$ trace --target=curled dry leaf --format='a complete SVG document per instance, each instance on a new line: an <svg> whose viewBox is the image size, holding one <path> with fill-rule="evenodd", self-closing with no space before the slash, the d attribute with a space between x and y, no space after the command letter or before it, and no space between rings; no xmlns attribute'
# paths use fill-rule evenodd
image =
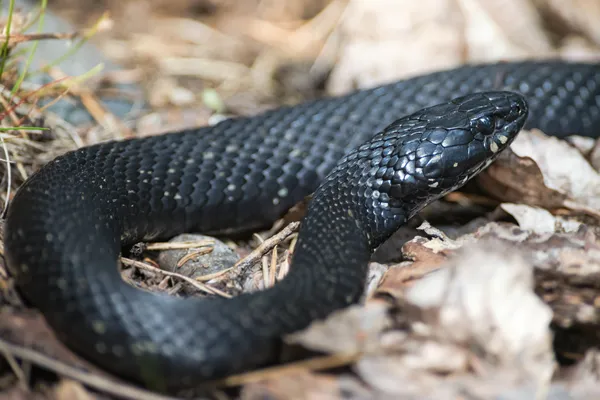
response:
<svg viewBox="0 0 600 400"><path fill-rule="evenodd" d="M439 397L424 397L433 389L443 387L443 381L440 377L422 370L413 370L406 363L419 359L433 361L436 366L444 362L445 369L456 368L451 372L455 373L457 370L464 371L466 363L466 353L460 349L447 346L437 346L432 343L437 348L432 348L426 343L419 341L409 341L405 343L410 346L408 355L393 354L385 355L370 355L359 360L354 368L357 373L372 389L381 394L376 398L393 399L415 399L434 398L439 399ZM424 354L420 354L420 348Z"/></svg>
<svg viewBox="0 0 600 400"><path fill-rule="evenodd" d="M567 328L579 325L588 329L597 330L600 323L600 301L598 301L598 291L600 287L600 242L592 229L583 225L575 232L553 232L539 233L523 230L511 224L503 223L489 223L473 234L480 239L501 241L515 247L526 253L534 268L536 291L554 311L553 322L558 326Z"/></svg>
<svg viewBox="0 0 600 400"><path fill-rule="evenodd" d="M532 266L518 252L510 251L497 238L495 242L485 241L474 246L470 245L445 261L446 267L427 275L406 290L404 319L410 328L409 332L389 331L382 335L381 343L385 350L366 354L355 363L354 370L382 398L435 399L453 399L469 393L475 397L488 398L512 391L524 391L531 395L548 382L554 369L554 361L549 326L552 315L551 311L533 292ZM468 243L474 239L463 239Z"/></svg>
<svg viewBox="0 0 600 400"><path fill-rule="evenodd" d="M378 294L387 294L396 298L400 298L405 289L409 286L416 280L440 268L440 267L454 251L460 248L466 242L472 242L473 238L467 235L461 237L456 240L452 240L442 231L432 226L427 222L423 222L417 229L422 231L430 238L417 237L405 243L402 247L402 251L403 257L412 260L398 264L390 268L385 275L377 291Z"/></svg>
<svg viewBox="0 0 600 400"><path fill-rule="evenodd" d="M433 271L437 270L443 263L446 259L446 255L442 254L438 254L432 249L425 247L428 239L418 237L406 243L402 248L402 253L413 261L403 262L392 267L386 272L380 285L377 290L376 294L386 294L396 298L402 297L404 290L416 280Z"/></svg>
<svg viewBox="0 0 600 400"><path fill-rule="evenodd" d="M493 365L506 367L522 373L528 379L538 382L549 378L554 367L549 326L553 312L534 294L532 267L519 253L497 241L485 241L475 246L469 246L460 251L460 255L452 259L448 266L423 278L408 291L405 299L415 308L409 308L424 324L413 325L413 329L441 341L466 344L477 352L479 356Z"/></svg>
<svg viewBox="0 0 600 400"><path fill-rule="evenodd" d="M371 262L369 266L368 274L365 287L365 298L371 296L377 289L380 284L384 278L386 273L388 270L388 266L374 262Z"/></svg>
<svg viewBox="0 0 600 400"><path fill-rule="evenodd" d="M568 1L560 0L534 0L538 7L546 12L550 17L563 23L573 30L581 32L596 44L600 45L600 24L597 23L600 21L600 3L596 0L572 0Z"/></svg>
<svg viewBox="0 0 600 400"><path fill-rule="evenodd" d="M580 227L582 223L565 218L557 217L553 216L550 212L544 209L521 204L504 203L499 206L515 218L522 229L538 233L545 233L561 231L562 232L576 232Z"/></svg>
<svg viewBox="0 0 600 400"><path fill-rule="evenodd" d="M557 56L560 50L554 45L557 41L546 32L543 18L531 0L441 0L375 0L363 1L350 1L337 31L339 54L327 87L330 94L341 94L353 89L369 87L389 81L470 62L476 62ZM594 50L579 46L580 58Z"/></svg>
<svg viewBox="0 0 600 400"><path fill-rule="evenodd" d="M391 324L388 315L388 306L378 301L372 301L363 306L353 306L335 313L323 321L315 321L306 329L288 336L285 340L289 343L301 345L312 350L330 353L346 354L367 353L380 347L379 338L382 331Z"/></svg>
<svg viewBox="0 0 600 400"><path fill-rule="evenodd" d="M551 42L543 29L542 19L537 10L530 0L504 0L500 2L492 0L458 0L462 12L465 16L465 35L470 56L470 61L482 61L494 59L513 59L551 54L552 50Z"/></svg>
<svg viewBox="0 0 600 400"><path fill-rule="evenodd" d="M574 135L571 136L567 137L566 136L565 140L580 151L586 158L590 158L592 152L596 144L596 140L594 138ZM596 170L598 169L592 161L592 165Z"/></svg>
<svg viewBox="0 0 600 400"><path fill-rule="evenodd" d="M332 94L346 93L356 87L362 88L414 74L460 64L465 44L462 36L463 18L454 0L423 0L416 2L409 0L371 0L369 1L350 1L338 30L341 38L338 59L328 83L328 91Z"/></svg>
<svg viewBox="0 0 600 400"><path fill-rule="evenodd" d="M564 208L586 213L595 217L600 217L600 176L578 150L562 140L548 136L537 130L522 132L508 150L480 176L479 183L489 193L505 201L534 205L549 209Z"/></svg>

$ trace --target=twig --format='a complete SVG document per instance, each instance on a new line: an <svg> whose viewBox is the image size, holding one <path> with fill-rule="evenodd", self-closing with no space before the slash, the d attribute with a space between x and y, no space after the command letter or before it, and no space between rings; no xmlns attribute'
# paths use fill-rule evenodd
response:
<svg viewBox="0 0 600 400"><path fill-rule="evenodd" d="M16 376L22 388L29 392L30 391L26 375L22 368L20 367L13 354L6 350L2 348L1 352L4 356L7 362L10 366L13 372Z"/></svg>
<svg viewBox="0 0 600 400"><path fill-rule="evenodd" d="M206 249L201 249L188 254L180 258L178 262L177 263L177 267L180 268L188 262L200 256L212 253L213 249L214 248L204 248Z"/></svg>
<svg viewBox="0 0 600 400"><path fill-rule="evenodd" d="M145 246L145 249L149 251L171 250L182 249L187 249L201 247L214 246L215 242L214 240L199 240L195 241L175 242L162 242L150 243Z"/></svg>
<svg viewBox="0 0 600 400"><path fill-rule="evenodd" d="M157 394L125 384L109 378L83 371L57 360L55 360L37 351L10 343L0 338L0 351L6 354L25 360L54 372L58 374L81 382L93 388L121 398L134 399L165 400L175 400L176 398Z"/></svg>
<svg viewBox="0 0 600 400"><path fill-rule="evenodd" d="M72 33L42 33L26 34L22 34L0 35L0 41L8 41L9 45L13 45L25 42L41 40L47 40L51 39L62 40L66 39L69 40L82 36L82 33L78 32L74 32Z"/></svg>
<svg viewBox="0 0 600 400"><path fill-rule="evenodd" d="M267 239L254 250L244 258L236 263L233 268L236 272L236 275L247 268L259 262L263 255L267 253L283 241L293 233L296 232L300 224L299 222L293 222L289 224L277 234Z"/></svg>
<svg viewBox="0 0 600 400"><path fill-rule="evenodd" d="M225 276L227 273L233 269L233 267L231 267L214 273L203 275L195 278L195 280L202 282L206 282L212 280L213 280L221 276Z"/></svg>
<svg viewBox="0 0 600 400"><path fill-rule="evenodd" d="M126 265L147 270L165 275L167 276L176 277L185 281L189 283L196 288L208 294L215 294L227 298L231 298L232 296L220 290L207 285L188 277L174 272L166 271L139 261L134 260L126 258L121 258L121 261Z"/></svg>
<svg viewBox="0 0 600 400"><path fill-rule="evenodd" d="M272 253L270 270L269 277L268 287L274 286L275 282L277 265L278 251L277 252L278 248L276 245L273 249Z"/></svg>

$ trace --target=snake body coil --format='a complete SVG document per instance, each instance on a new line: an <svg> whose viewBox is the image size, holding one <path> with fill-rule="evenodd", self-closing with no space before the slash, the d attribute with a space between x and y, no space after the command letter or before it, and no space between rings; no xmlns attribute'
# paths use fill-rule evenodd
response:
<svg viewBox="0 0 600 400"><path fill-rule="evenodd" d="M61 340L72 349L111 372L153 387L176 389L261 365L274 359L280 336L305 327L312 321L359 300L372 250L424 205L459 186L491 162L513 139L528 118L526 127L537 127L552 135L597 135L600 131L600 69L599 65L555 62L524 62L462 67L351 94L273 110L254 117L228 120L213 126L154 137L101 144L73 151L50 162L23 185L13 200L7 217L5 250L10 271L25 298L38 308ZM182 299L140 291L122 282L116 261L122 245L171 236L184 231L219 232L229 228L247 230L270 224L293 205L315 190L287 278L271 289L230 299Z"/></svg>

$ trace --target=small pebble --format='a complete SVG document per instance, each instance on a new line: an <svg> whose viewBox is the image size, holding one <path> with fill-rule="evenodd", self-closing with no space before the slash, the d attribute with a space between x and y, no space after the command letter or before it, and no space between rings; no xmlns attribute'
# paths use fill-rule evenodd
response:
<svg viewBox="0 0 600 400"><path fill-rule="evenodd" d="M202 276L216 273L231 267L239 260L238 254L223 242L211 237L198 234L182 234L171 239L169 243L213 241L213 245L184 249L165 250L160 252L158 259L160 267L165 270L178 273L189 277L193 279ZM198 255L191 258L181 266L177 266L181 259L193 253L199 253ZM205 253L208 248L212 248L212 251Z"/></svg>

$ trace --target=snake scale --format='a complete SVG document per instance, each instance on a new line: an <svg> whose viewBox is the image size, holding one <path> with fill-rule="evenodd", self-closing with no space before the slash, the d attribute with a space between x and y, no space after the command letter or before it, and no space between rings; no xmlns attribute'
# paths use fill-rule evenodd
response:
<svg viewBox="0 0 600 400"><path fill-rule="evenodd" d="M463 66L348 94L270 110L259 115L225 120L215 125L157 136L104 143L71 151L44 166L26 181L11 201L5 227L5 252L10 272L24 298L41 312L58 337L77 353L110 372L149 387L174 390L274 362L282 336L306 327L310 322L358 301L362 293L368 261L373 250L425 205L460 186L492 162L524 126L561 137L571 134L597 136L600 132L600 68L599 64L556 61L524 61ZM315 192L302 225L288 276L270 289L233 298L185 299L142 291L126 284L118 273L118 257L123 246L192 231L218 233L233 227L242 232L270 225L293 205Z"/></svg>

